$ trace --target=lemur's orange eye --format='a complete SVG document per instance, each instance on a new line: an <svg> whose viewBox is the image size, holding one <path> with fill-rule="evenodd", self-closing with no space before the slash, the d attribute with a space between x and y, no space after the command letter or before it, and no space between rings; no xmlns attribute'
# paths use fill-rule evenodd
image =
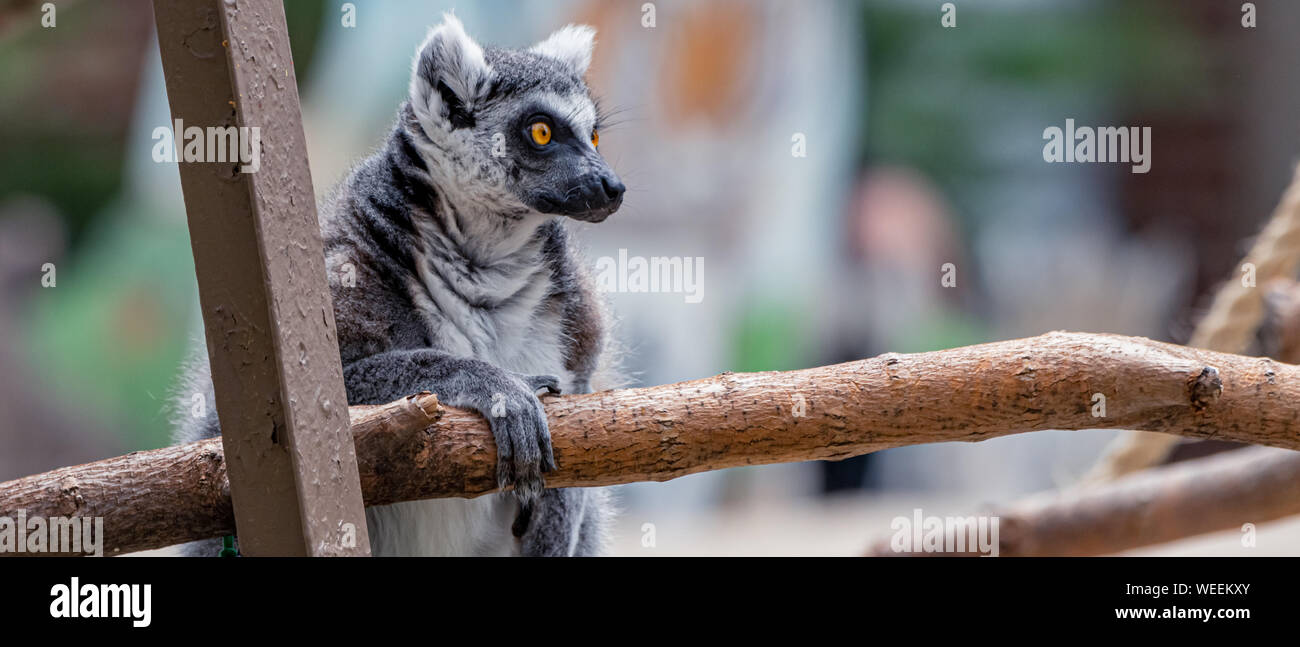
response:
<svg viewBox="0 0 1300 647"><path fill-rule="evenodd" d="M530 133L532 138L535 143L541 146L545 146L551 141L552 135L549 125L544 122L539 121L534 123L530 127Z"/></svg>
<svg viewBox="0 0 1300 647"><path fill-rule="evenodd" d="M597 130L593 129L591 139L592 145L598 147L599 145L599 135Z"/></svg>

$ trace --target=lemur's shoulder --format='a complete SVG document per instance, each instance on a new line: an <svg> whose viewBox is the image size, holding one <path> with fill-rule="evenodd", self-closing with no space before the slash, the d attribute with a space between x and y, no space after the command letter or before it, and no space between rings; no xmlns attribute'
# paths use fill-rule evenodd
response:
<svg viewBox="0 0 1300 647"><path fill-rule="evenodd" d="M432 343L426 326L409 314L413 309L404 286L414 273L418 234L414 220L416 211L433 199L433 187L411 185L424 165L409 143L409 135L398 126L383 148L358 163L322 200L319 215L326 259L327 277L333 300L341 357L344 364L393 348L427 347Z"/></svg>

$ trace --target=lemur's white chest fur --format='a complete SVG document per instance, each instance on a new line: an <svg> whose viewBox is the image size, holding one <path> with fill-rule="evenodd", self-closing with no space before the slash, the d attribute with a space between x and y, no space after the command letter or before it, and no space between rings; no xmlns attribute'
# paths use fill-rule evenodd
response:
<svg viewBox="0 0 1300 647"><path fill-rule="evenodd" d="M443 350L453 354L482 360L507 370L530 375L544 374L558 376L565 393L573 388L573 375L565 369L562 313L546 309L543 304L551 287L551 275L540 254L540 243L530 240L521 245L507 237L502 242L501 264L478 269L473 274L458 272L426 247L416 255L417 275L408 287L417 310ZM518 554L518 543L509 530L519 507L509 495L492 494L470 499L442 499L410 502L368 509L367 514L372 547L375 555L447 556L454 555L506 556Z"/></svg>
<svg viewBox="0 0 1300 647"><path fill-rule="evenodd" d="M545 374L559 377L564 392L572 392L572 374L565 369L565 334L561 311L544 306L552 285L551 273L541 254L542 240L533 236L542 221L540 215L535 222L513 223L506 232L497 232L496 249L480 253L484 263L468 273L457 267L448 267L447 261L428 249L433 242L426 242L416 257L417 275L408 287L417 310L442 348L451 354L483 360L506 370L533 375ZM420 224L427 241L436 235L427 224ZM485 232L475 232L480 239Z"/></svg>

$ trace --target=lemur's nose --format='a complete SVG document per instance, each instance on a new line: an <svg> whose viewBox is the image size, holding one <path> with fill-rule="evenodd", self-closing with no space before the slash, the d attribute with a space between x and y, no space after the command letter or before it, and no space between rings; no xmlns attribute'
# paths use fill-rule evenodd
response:
<svg viewBox="0 0 1300 647"><path fill-rule="evenodd" d="M601 222L620 207L626 187L612 171L605 169L597 169L576 178L574 184L567 186L562 194L548 194L541 197L536 208L543 213L560 214L566 215L589 222Z"/></svg>
<svg viewBox="0 0 1300 647"><path fill-rule="evenodd" d="M626 187L617 177L611 174L606 174L601 177L601 182L604 194L611 203L620 199L624 194Z"/></svg>

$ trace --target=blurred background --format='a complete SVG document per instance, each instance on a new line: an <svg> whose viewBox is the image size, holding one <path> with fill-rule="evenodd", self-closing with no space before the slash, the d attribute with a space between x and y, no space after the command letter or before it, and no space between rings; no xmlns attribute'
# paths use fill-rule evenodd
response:
<svg viewBox="0 0 1300 647"><path fill-rule="evenodd" d="M607 222L578 230L590 258L628 256L704 259L700 303L676 293L611 293L636 386L667 383L732 371L789 369L1040 334L1055 329L1120 333L1184 343L1217 282L1227 279L1285 187L1300 147L1300 2L1258 0L1256 28L1242 27L1242 3L1230 0L987 0L957 3L956 28L942 27L941 1L660 0L652 3L601 0L355 1L354 26L342 1L285 1L316 192L321 195L382 140L405 93L413 50L443 11L453 8L480 43L525 47L570 21L594 25L599 37L589 81L615 119L601 136L602 150L629 186L624 208ZM152 130L171 123L149 1L59 0L55 28L42 27L42 1L0 3L0 481L168 443L178 365L203 334L177 167L152 161ZM619 554L854 554L889 533L889 520L921 506L927 515L963 514L1076 480L1115 432L1040 432L984 442L903 448L840 462L742 468L620 488ZM1042 131L1070 118L1080 125L1150 126L1152 170L1133 175L1128 164L1045 164ZM1241 549L1235 532L1148 549L1157 554L1300 554L1300 523L1261 525L1257 549ZM956 287L939 283L945 262L956 266ZM42 284L48 262L56 267L54 286Z"/></svg>

